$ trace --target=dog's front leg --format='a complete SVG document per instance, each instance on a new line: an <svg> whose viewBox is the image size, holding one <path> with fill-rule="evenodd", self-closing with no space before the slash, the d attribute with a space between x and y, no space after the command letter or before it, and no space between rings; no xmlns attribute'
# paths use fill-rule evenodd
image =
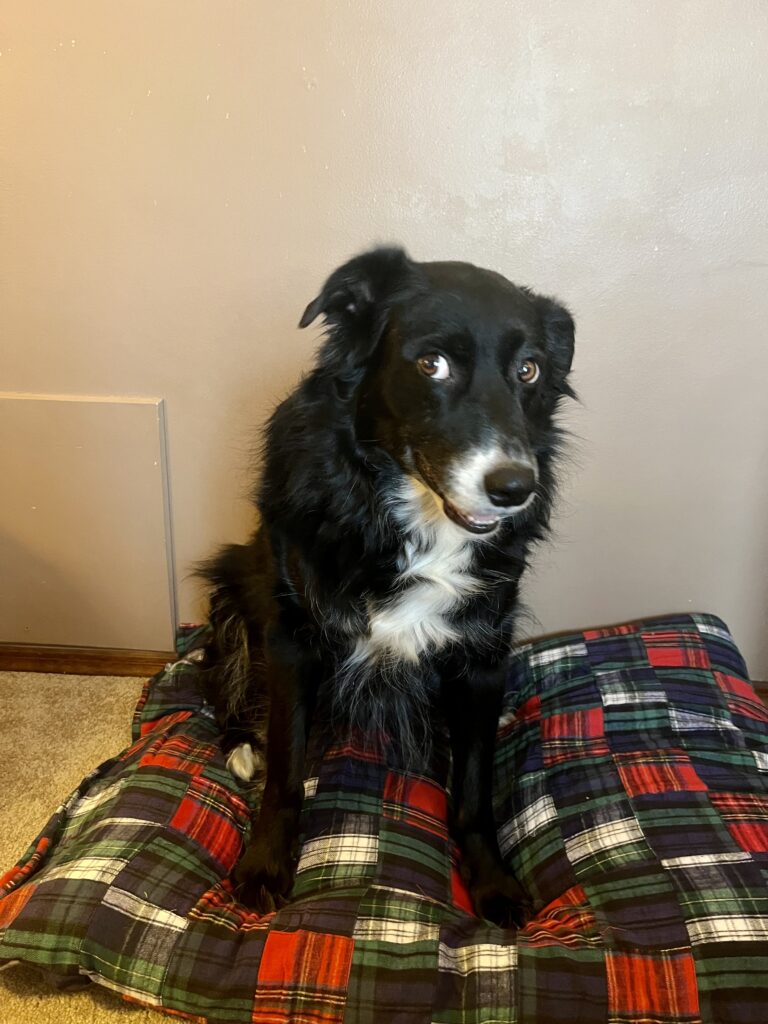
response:
<svg viewBox="0 0 768 1024"><path fill-rule="evenodd" d="M261 806L253 829L252 840L235 869L234 876L239 900L265 913L284 904L293 884L296 864L299 818L302 804L306 745L315 698L318 676L317 664L307 651L285 636L273 632L267 641L267 683L269 698L266 780Z"/></svg>
<svg viewBox="0 0 768 1024"><path fill-rule="evenodd" d="M466 675L458 672L443 681L443 691L449 726L453 764L452 771L453 831L462 856L462 871L478 915L506 926L523 924L530 911L530 901L517 879L503 863L499 849L492 803L493 761L496 735L503 696L505 665L474 665Z"/></svg>

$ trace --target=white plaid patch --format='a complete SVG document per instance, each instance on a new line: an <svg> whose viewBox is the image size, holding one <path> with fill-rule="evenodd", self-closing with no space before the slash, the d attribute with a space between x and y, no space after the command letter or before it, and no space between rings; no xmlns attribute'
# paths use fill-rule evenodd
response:
<svg viewBox="0 0 768 1024"><path fill-rule="evenodd" d="M129 861L121 859L91 857L93 858L84 858L47 869L43 868L38 876L40 881L49 881L57 879L67 879L85 881L92 881L110 884Z"/></svg>
<svg viewBox="0 0 768 1024"><path fill-rule="evenodd" d="M455 948L450 947L441 942L439 946L439 970L463 976L476 972L508 972L517 968L518 953L516 944L504 945L494 945L482 943Z"/></svg>
<svg viewBox="0 0 768 1024"><path fill-rule="evenodd" d="M204 660L205 654L205 648L196 648L185 656L173 662L166 663L165 672L171 675L179 673L183 667L190 667Z"/></svg>
<svg viewBox="0 0 768 1024"><path fill-rule="evenodd" d="M638 824L634 818L623 818L615 821L607 822L584 831L569 839L565 840L566 851L569 859L574 864L588 857L607 850L643 840L644 836Z"/></svg>
<svg viewBox="0 0 768 1024"><path fill-rule="evenodd" d="M568 644L548 650L543 651L529 656L529 664L533 667L539 667L552 664L566 658L586 657L587 653L587 648L585 643L581 642L580 643Z"/></svg>
<svg viewBox="0 0 768 1024"><path fill-rule="evenodd" d="M133 838L147 828L157 829L157 823L143 819L116 816L112 817L99 818L80 831L78 839L84 837L95 831L110 826L109 840L117 839L126 840ZM112 831L111 826L117 826Z"/></svg>
<svg viewBox="0 0 768 1024"><path fill-rule="evenodd" d="M752 753L757 766L758 770L763 771L768 771L768 752L753 750Z"/></svg>
<svg viewBox="0 0 768 1024"><path fill-rule="evenodd" d="M498 727L499 731L504 728L514 721L517 715L517 707L504 711L499 718Z"/></svg>
<svg viewBox="0 0 768 1024"><path fill-rule="evenodd" d="M425 922L372 918L359 918L356 923L353 935L354 939L399 944L406 944L418 942L435 942L439 939L440 928L439 924Z"/></svg>
<svg viewBox="0 0 768 1024"><path fill-rule="evenodd" d="M308 841L304 845L297 870L306 871L326 866L335 866L341 864L375 864L378 858L378 837L362 834L330 835Z"/></svg>
<svg viewBox="0 0 768 1024"><path fill-rule="evenodd" d="M628 685L617 671L595 672L598 680L603 706L636 705L654 703L667 704L667 697L664 691L660 689L641 689L636 686Z"/></svg>
<svg viewBox="0 0 768 1024"><path fill-rule="evenodd" d="M645 704L667 703L666 694L660 690L634 691L617 689L610 692L601 689L602 702L604 706L638 705Z"/></svg>
<svg viewBox="0 0 768 1024"><path fill-rule="evenodd" d="M768 917L763 915L744 916L736 915L722 915L688 921L687 927L692 945L712 942L757 941L764 942L768 940Z"/></svg>
<svg viewBox="0 0 768 1024"><path fill-rule="evenodd" d="M694 618L698 631L703 634L715 636L727 641L732 642L732 638L726 630L720 627L699 621L694 615Z"/></svg>
<svg viewBox="0 0 768 1024"><path fill-rule="evenodd" d="M86 795L76 801L69 811L68 815L70 819L78 817L89 813L101 805L107 802L118 794L127 781L126 776L118 779L110 785L92 795Z"/></svg>
<svg viewBox="0 0 768 1024"><path fill-rule="evenodd" d="M739 851L728 851L718 853L691 855L661 859L660 864L666 868L684 868L745 861L751 861L752 857L750 853Z"/></svg>
<svg viewBox="0 0 768 1024"><path fill-rule="evenodd" d="M173 912L154 905L126 891L116 888L111 888L104 894L103 904L113 907L135 920L139 920L151 925L180 932L186 930L188 923L186 918Z"/></svg>
<svg viewBox="0 0 768 1024"><path fill-rule="evenodd" d="M160 1007L162 1003L162 998L149 991L147 987L133 987L126 984L122 981L117 982L110 978L108 972L113 969L112 965L105 959L99 956L90 949L87 959L105 964L108 970L103 974L97 971L80 969L79 974L89 978L97 984L112 990L123 996L133 997L143 1005ZM131 969L131 976L140 978L149 977L154 981L154 977L140 973L132 964Z"/></svg>
<svg viewBox="0 0 768 1024"><path fill-rule="evenodd" d="M312 777L314 778L309 778L304 781L304 795L305 799L314 797L316 793L318 782L318 777Z"/></svg>
<svg viewBox="0 0 768 1024"><path fill-rule="evenodd" d="M673 728L678 731L698 731L702 730L721 731L739 731L733 723L726 719L721 719L709 714L677 709L673 707L669 712L670 721Z"/></svg>
<svg viewBox="0 0 768 1024"><path fill-rule="evenodd" d="M516 815L509 819L499 830L499 840L502 847L502 852L507 852L524 838L533 835L553 821L557 820L557 811L553 799L549 794L545 794L534 801Z"/></svg>

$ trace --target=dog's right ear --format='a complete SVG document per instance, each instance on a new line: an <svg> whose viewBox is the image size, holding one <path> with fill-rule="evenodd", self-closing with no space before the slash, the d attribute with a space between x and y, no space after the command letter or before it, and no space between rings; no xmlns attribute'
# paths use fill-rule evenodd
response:
<svg viewBox="0 0 768 1024"><path fill-rule="evenodd" d="M324 285L320 293L306 308L299 323L299 328L305 328L322 315L329 327L344 327L364 329L375 343L386 321L386 315L393 297L404 284L413 268L413 264L402 248L378 248L355 257L334 271Z"/></svg>

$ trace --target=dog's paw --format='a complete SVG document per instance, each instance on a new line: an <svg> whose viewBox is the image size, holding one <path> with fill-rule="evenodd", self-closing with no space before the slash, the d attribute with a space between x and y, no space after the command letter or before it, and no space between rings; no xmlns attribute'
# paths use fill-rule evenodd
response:
<svg viewBox="0 0 768 1024"><path fill-rule="evenodd" d="M469 879L468 885L473 904L478 915L505 928L520 928L534 915L531 899L514 876L499 865L476 876Z"/></svg>
<svg viewBox="0 0 768 1024"><path fill-rule="evenodd" d="M233 871L234 893L237 899L246 906L262 914L278 910L286 903L293 884L295 871L293 860L288 852L284 855L264 843L256 842L247 849Z"/></svg>
<svg viewBox="0 0 768 1024"><path fill-rule="evenodd" d="M513 873L506 868L495 845L495 837L490 841L486 835L476 832L465 836L462 845L461 871L470 893L474 907L479 916L504 927L522 927L533 915L531 899Z"/></svg>
<svg viewBox="0 0 768 1024"><path fill-rule="evenodd" d="M231 749L226 759L226 765L232 775L243 781L250 782L262 767L262 763L252 745L247 742L242 742Z"/></svg>

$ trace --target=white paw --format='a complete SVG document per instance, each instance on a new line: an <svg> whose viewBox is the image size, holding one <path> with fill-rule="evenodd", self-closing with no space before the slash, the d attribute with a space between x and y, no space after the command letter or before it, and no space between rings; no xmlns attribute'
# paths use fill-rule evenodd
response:
<svg viewBox="0 0 768 1024"><path fill-rule="evenodd" d="M261 763L250 743L244 742L233 748L228 755L226 763L229 770L234 776L244 781L250 781L254 776L259 768Z"/></svg>

